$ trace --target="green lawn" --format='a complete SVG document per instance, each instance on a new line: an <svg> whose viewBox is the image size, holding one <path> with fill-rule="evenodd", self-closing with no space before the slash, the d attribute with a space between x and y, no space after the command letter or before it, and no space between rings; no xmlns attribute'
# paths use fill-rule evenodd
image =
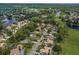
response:
<svg viewBox="0 0 79 59"><path fill-rule="evenodd" d="M79 55L79 31L78 30L70 29L69 28L69 33L68 38L67 38L61 43L62 47L62 53L66 55Z"/></svg>

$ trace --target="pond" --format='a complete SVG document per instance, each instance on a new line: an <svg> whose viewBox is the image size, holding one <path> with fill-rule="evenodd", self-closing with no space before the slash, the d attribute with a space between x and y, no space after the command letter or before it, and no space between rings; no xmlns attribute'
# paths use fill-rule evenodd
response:
<svg viewBox="0 0 79 59"><path fill-rule="evenodd" d="M8 26L14 23L16 23L16 21L17 20L13 19L10 20L6 18L7 19L5 19L2 21L4 26Z"/></svg>
<svg viewBox="0 0 79 59"><path fill-rule="evenodd" d="M79 30L79 26L77 25L68 25L67 23L67 26L73 29Z"/></svg>

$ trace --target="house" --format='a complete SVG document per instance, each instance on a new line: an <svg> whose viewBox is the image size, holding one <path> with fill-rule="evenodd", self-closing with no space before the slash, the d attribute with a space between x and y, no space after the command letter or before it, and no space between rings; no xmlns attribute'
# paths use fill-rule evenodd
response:
<svg viewBox="0 0 79 59"><path fill-rule="evenodd" d="M41 27L40 26L36 28L36 31L41 31Z"/></svg>
<svg viewBox="0 0 79 59"><path fill-rule="evenodd" d="M34 31L34 34L39 35L42 33L39 31Z"/></svg>
<svg viewBox="0 0 79 59"><path fill-rule="evenodd" d="M61 12L59 9L57 10L56 11L56 16L60 16Z"/></svg>
<svg viewBox="0 0 79 59"><path fill-rule="evenodd" d="M52 44L53 46L54 42L54 41L48 38L47 41L48 44Z"/></svg>
<svg viewBox="0 0 79 59"><path fill-rule="evenodd" d="M48 38L52 40L54 40L56 37L54 35L50 34L49 34Z"/></svg>
<svg viewBox="0 0 79 59"><path fill-rule="evenodd" d="M46 55L50 54L52 49L49 47L45 46L44 48L40 49L40 54L42 55Z"/></svg>
<svg viewBox="0 0 79 59"><path fill-rule="evenodd" d="M2 44L0 41L0 48L5 48L6 44L7 43L2 42Z"/></svg>
<svg viewBox="0 0 79 59"><path fill-rule="evenodd" d="M10 55L24 55L24 50L22 45L16 45L18 46L14 48L10 51Z"/></svg>
<svg viewBox="0 0 79 59"><path fill-rule="evenodd" d="M43 32L43 35L48 35L48 33L47 32Z"/></svg>
<svg viewBox="0 0 79 59"><path fill-rule="evenodd" d="M79 16L77 17L76 17L74 21L78 21L79 23Z"/></svg>
<svg viewBox="0 0 79 59"><path fill-rule="evenodd" d="M0 41L6 41L6 40L3 35L0 35Z"/></svg>

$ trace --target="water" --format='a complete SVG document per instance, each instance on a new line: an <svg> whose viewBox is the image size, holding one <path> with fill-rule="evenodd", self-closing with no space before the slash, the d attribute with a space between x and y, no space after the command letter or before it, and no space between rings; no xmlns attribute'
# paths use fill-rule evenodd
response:
<svg viewBox="0 0 79 59"><path fill-rule="evenodd" d="M79 30L79 26L78 25L74 25L70 26L72 25L66 25L69 27L73 29Z"/></svg>

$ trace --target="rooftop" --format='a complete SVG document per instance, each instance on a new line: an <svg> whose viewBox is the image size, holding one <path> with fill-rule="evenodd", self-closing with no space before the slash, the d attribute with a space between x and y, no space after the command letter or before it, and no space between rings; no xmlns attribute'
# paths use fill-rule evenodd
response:
<svg viewBox="0 0 79 59"><path fill-rule="evenodd" d="M17 47L12 49L10 53L10 55L23 55L24 54L24 50L22 49L22 45L18 45Z"/></svg>
<svg viewBox="0 0 79 59"><path fill-rule="evenodd" d="M41 52L46 54L50 53L50 47L46 47L46 45L44 48L40 50Z"/></svg>

